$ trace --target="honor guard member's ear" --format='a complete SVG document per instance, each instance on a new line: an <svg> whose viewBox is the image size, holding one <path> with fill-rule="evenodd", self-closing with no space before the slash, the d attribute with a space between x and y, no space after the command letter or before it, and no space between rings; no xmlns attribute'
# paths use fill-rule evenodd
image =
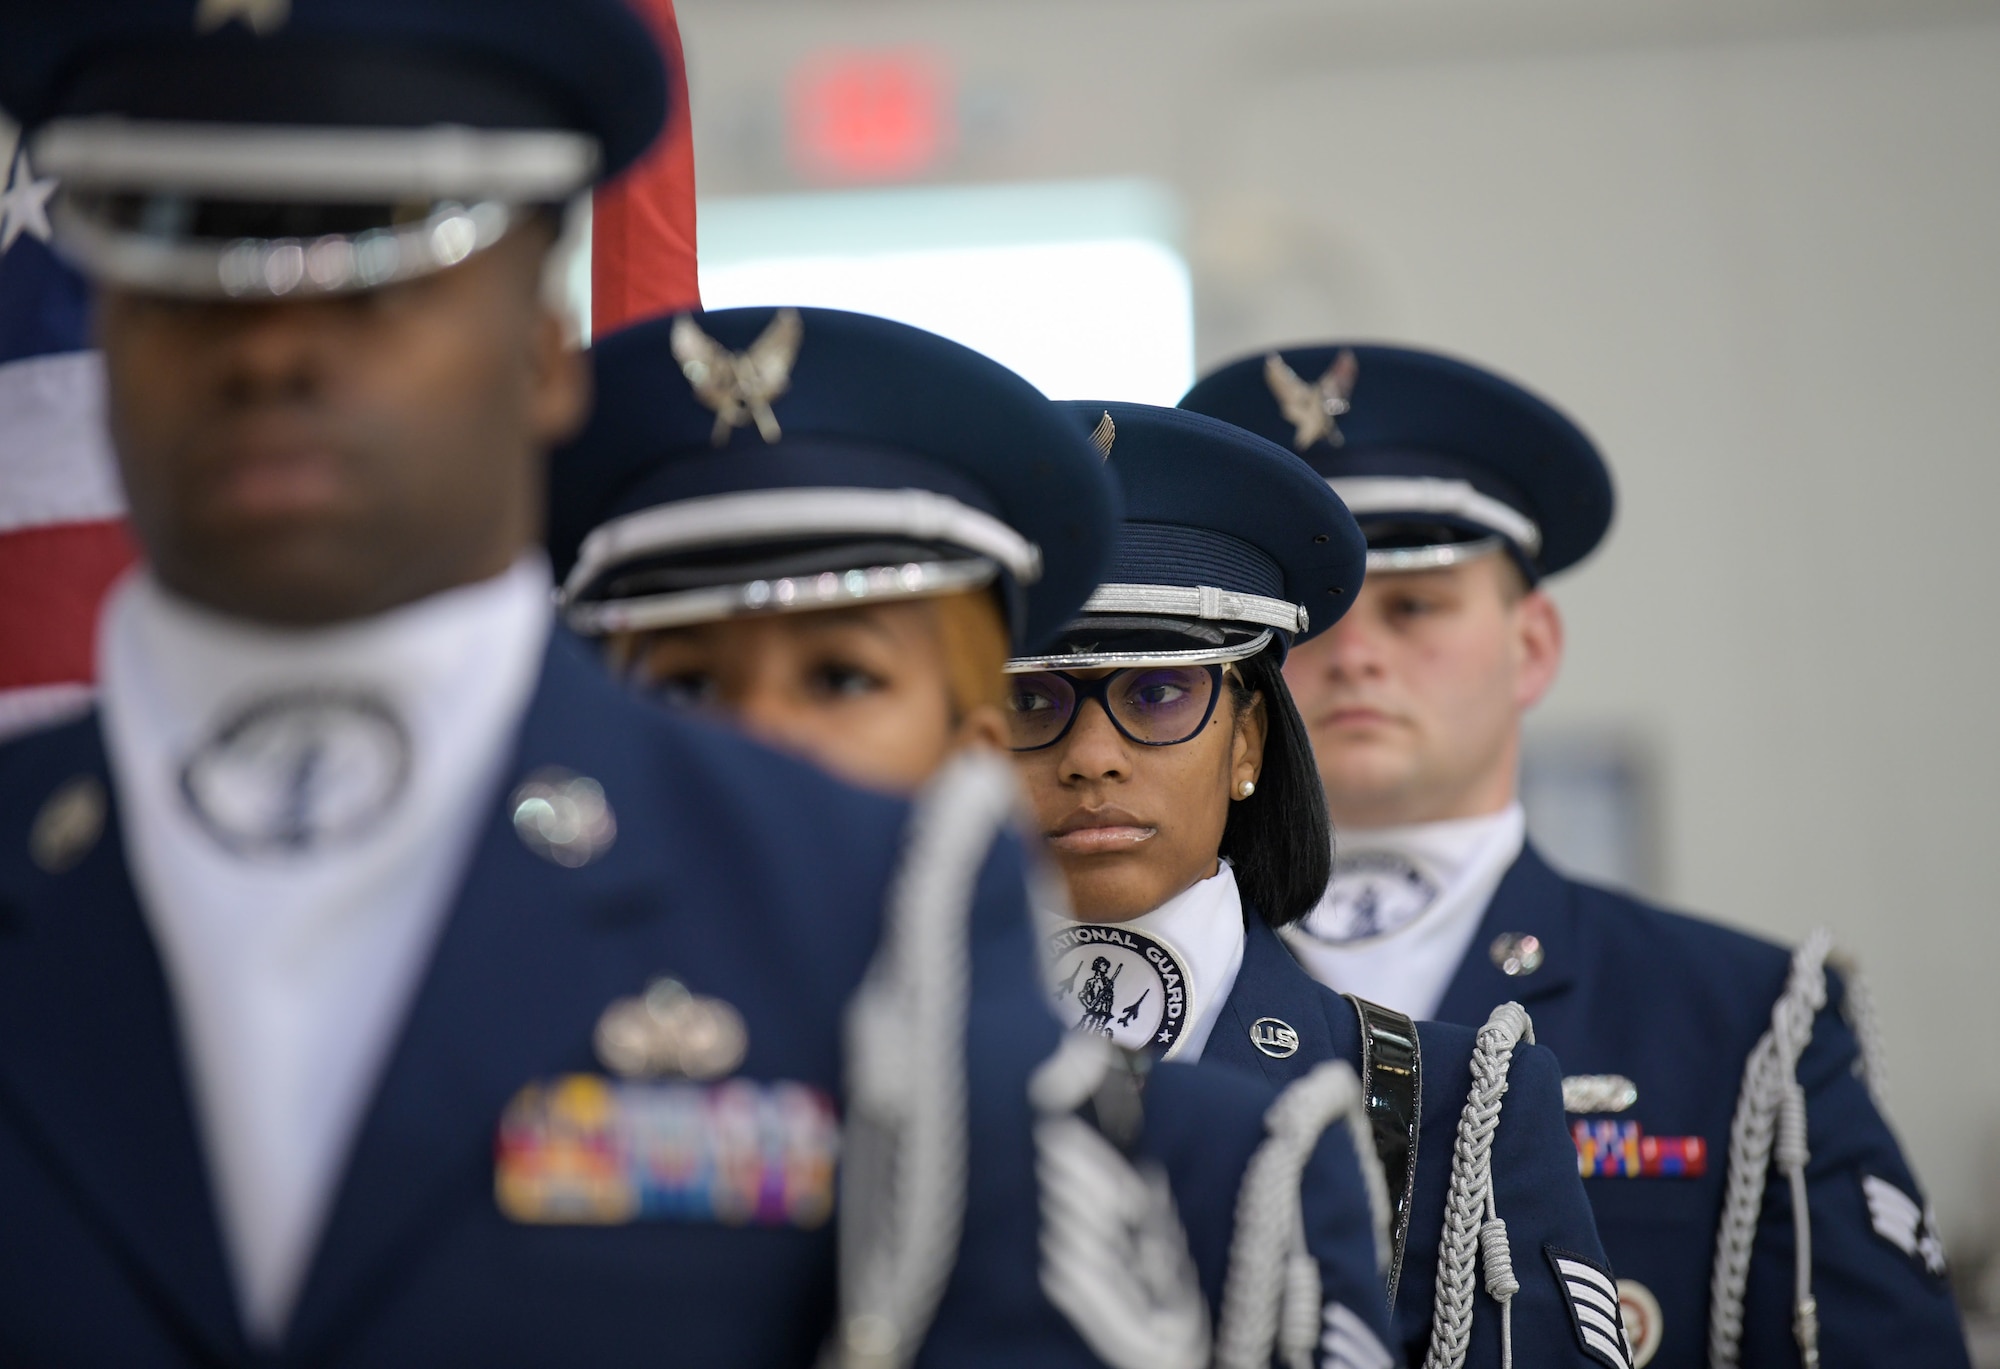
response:
<svg viewBox="0 0 2000 1369"><path fill-rule="evenodd" d="M1506 550L1531 585L1582 560L1601 541L1611 521L1614 501L1609 472L1592 442L1576 424L1541 398L1491 372L1440 354L1406 348L1337 342L1285 348L1238 359L1209 373L1180 400L1180 408L1225 420L1296 451L1339 493L1367 535L1369 571L1421 570L1456 564L1497 549Z"/></svg>
<svg viewBox="0 0 2000 1369"><path fill-rule="evenodd" d="M568 621L584 635L645 631L763 612L796 611L994 588L1005 614L1013 652L1040 646L1061 629L1097 583L1117 524L1119 495L1086 435L1026 380L969 348L901 323L834 310L753 308L651 320L602 339L592 350L598 404L587 430L550 460L548 543Z"/></svg>
<svg viewBox="0 0 2000 1369"><path fill-rule="evenodd" d="M31 164L62 184L51 213L57 248L95 279L154 294L252 301L347 293L418 277L456 264L491 245L524 217L559 207L635 160L658 134L666 114L666 73L650 32L619 0L76 0L11 7L0 52L0 105L25 128Z"/></svg>

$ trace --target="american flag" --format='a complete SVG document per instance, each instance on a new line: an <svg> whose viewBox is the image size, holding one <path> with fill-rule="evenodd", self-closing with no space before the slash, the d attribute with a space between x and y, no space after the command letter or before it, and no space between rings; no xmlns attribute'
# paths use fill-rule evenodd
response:
<svg viewBox="0 0 2000 1369"><path fill-rule="evenodd" d="M51 251L48 206L55 182L36 176L15 129L1 120L0 200L0 737L25 731L76 711L88 702L94 673L94 632L98 606L108 586L136 557L123 522L123 499L103 423L103 377L100 356L89 347L88 289Z"/></svg>
<svg viewBox="0 0 2000 1369"><path fill-rule="evenodd" d="M104 593L138 555L124 524L124 502L104 425L102 360L90 347L87 286L51 252L48 210L55 181L36 176L14 126L0 120L0 382L0 738L25 731L80 710L91 697L96 616ZM666 131L649 155L595 198L593 232L593 328L600 333L646 317L697 307L693 153L685 67L672 0L632 0L658 35L670 70L674 101Z"/></svg>
<svg viewBox="0 0 2000 1369"><path fill-rule="evenodd" d="M599 336L646 318L699 308L696 256L695 182L688 82L673 0L632 0L633 6L653 28L668 69L672 100L666 129L649 153L614 183L599 190L593 199L591 332Z"/></svg>

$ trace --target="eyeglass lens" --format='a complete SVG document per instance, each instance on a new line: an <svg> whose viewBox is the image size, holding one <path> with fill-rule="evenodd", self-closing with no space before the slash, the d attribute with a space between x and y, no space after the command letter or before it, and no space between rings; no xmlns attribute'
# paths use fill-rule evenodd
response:
<svg viewBox="0 0 2000 1369"><path fill-rule="evenodd" d="M1010 743L1014 750L1029 750L1051 745L1067 732L1083 700L1098 697L1120 732L1133 741L1156 746L1182 743L1199 733L1209 713L1218 673L1204 666L1130 668L1090 682L1052 671L1012 676L1009 713Z"/></svg>

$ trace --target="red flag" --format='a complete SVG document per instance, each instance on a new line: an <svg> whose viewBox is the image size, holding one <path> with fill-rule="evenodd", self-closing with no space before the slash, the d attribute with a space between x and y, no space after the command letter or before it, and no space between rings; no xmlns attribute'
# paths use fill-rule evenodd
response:
<svg viewBox="0 0 2000 1369"><path fill-rule="evenodd" d="M636 10L650 23L661 45L672 89L667 127L649 153L615 182L595 192L593 211L591 331L598 336L641 319L700 307L696 263L695 188L689 95L673 0L631 0Z"/></svg>

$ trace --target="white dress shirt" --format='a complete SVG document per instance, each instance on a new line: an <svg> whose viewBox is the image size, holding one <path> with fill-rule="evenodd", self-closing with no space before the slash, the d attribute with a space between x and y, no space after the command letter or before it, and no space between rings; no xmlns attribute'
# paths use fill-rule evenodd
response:
<svg viewBox="0 0 2000 1369"><path fill-rule="evenodd" d="M170 982L205 1155L245 1327L257 1344L278 1342L303 1283L352 1144L509 763L545 650L551 620L549 567L537 555L484 582L452 590L370 619L313 630L278 629L227 618L177 598L142 570L117 587L99 624L102 717L132 879Z"/></svg>
<svg viewBox="0 0 2000 1369"><path fill-rule="evenodd" d="M1479 817L1375 829L1341 828L1337 836L1334 878L1317 908L1282 934L1302 965L1320 982L1419 1019L1434 1017L1501 881L1524 847L1525 814L1517 802L1500 812Z"/></svg>

